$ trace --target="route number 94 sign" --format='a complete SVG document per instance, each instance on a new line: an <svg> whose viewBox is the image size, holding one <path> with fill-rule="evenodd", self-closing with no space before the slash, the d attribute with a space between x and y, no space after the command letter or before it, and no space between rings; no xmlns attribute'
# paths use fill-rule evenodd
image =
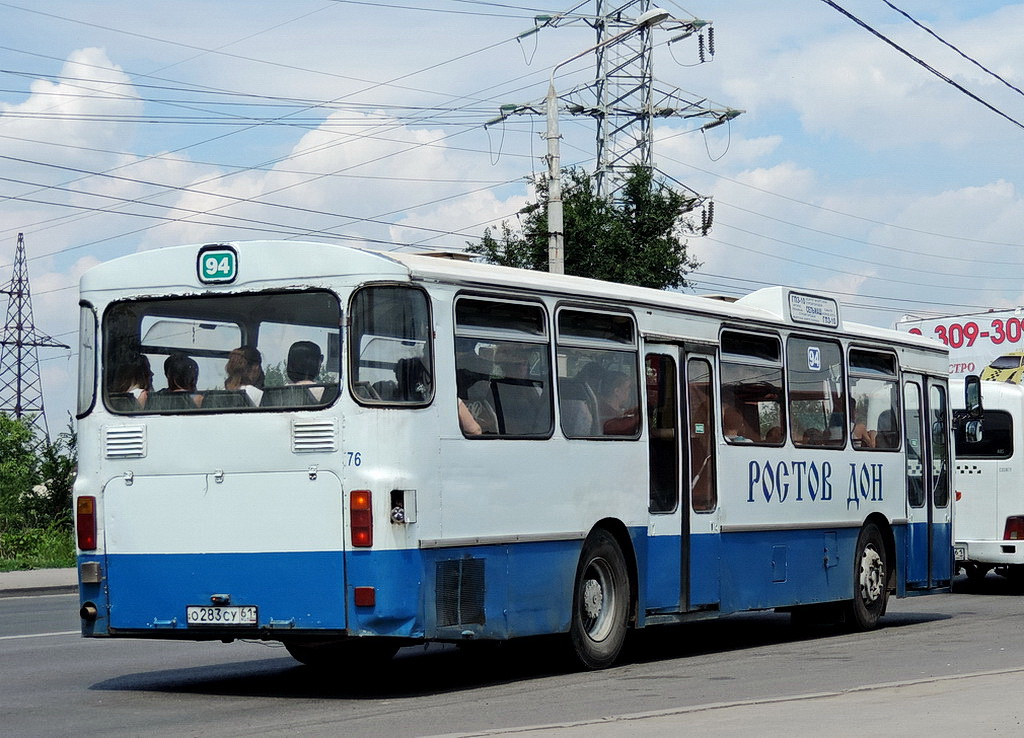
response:
<svg viewBox="0 0 1024 738"><path fill-rule="evenodd" d="M238 262L237 255L234 249L228 246L218 245L204 246L199 253L197 263L198 278L202 284L220 284L233 282L237 276Z"/></svg>

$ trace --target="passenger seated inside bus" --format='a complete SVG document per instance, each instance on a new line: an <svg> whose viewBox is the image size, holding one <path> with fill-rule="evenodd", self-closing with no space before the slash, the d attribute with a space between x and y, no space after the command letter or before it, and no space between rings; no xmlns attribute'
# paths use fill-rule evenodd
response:
<svg viewBox="0 0 1024 738"><path fill-rule="evenodd" d="M158 410L189 410L197 408L202 402L201 396L196 394L199 370L197 362L182 352L172 352L164 362L164 371L167 387L151 395L147 402L147 409Z"/></svg>
<svg viewBox="0 0 1024 738"><path fill-rule="evenodd" d="M461 428L464 434L469 435L481 435L483 431L482 427L461 397L457 398L458 412L458 416Z"/></svg>
<svg viewBox="0 0 1024 738"><path fill-rule="evenodd" d="M851 414L854 419L851 434L852 443L855 448L876 448L877 432L875 429L869 429L867 423L867 417L868 411L867 402L864 401L858 404L851 397Z"/></svg>
<svg viewBox="0 0 1024 738"><path fill-rule="evenodd" d="M729 406L723 407L723 434L730 443L753 443L754 441L745 421L740 413L735 407Z"/></svg>
<svg viewBox="0 0 1024 738"><path fill-rule="evenodd" d="M225 390L239 392L249 402L232 406L259 405L262 398L265 376L262 366L262 355L257 349L251 346L242 346L231 351L225 366L226 378L224 385ZM204 406L210 407L211 394L207 393Z"/></svg>
<svg viewBox="0 0 1024 738"><path fill-rule="evenodd" d="M497 355L494 377L478 381L467 390L466 405L480 424L484 434L519 435L545 435L550 429L550 412L543 380L530 377L530 349L516 344L505 344Z"/></svg>
<svg viewBox="0 0 1024 738"><path fill-rule="evenodd" d="M288 384L282 387L266 387L260 401L260 407L282 407L315 405L320 403L324 396L325 386L315 384L323 359L323 355L318 345L311 341L297 341L290 346L286 362L285 373Z"/></svg>
<svg viewBox="0 0 1024 738"><path fill-rule="evenodd" d="M638 401L635 384L630 376L623 372L613 371L606 375L602 384L602 390L598 409L604 435L631 436L637 432L639 425Z"/></svg>
<svg viewBox="0 0 1024 738"><path fill-rule="evenodd" d="M400 359L396 362L395 371L398 400L403 401L416 402L429 400L432 394L432 379L429 371L421 357L417 356Z"/></svg>
<svg viewBox="0 0 1024 738"><path fill-rule="evenodd" d="M886 409L878 416L878 427L875 438L876 448L885 449L895 449L899 447L899 431L896 421L896 417L893 409Z"/></svg>
<svg viewBox="0 0 1024 738"><path fill-rule="evenodd" d="M149 360L144 354L133 352L119 363L116 369L108 398L112 409L120 411L132 411L144 408L150 394L153 390L152 380L153 374Z"/></svg>

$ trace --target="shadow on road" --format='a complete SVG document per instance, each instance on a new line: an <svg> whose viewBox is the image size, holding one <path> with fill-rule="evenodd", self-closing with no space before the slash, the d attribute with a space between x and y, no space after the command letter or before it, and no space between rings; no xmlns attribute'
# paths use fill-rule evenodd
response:
<svg viewBox="0 0 1024 738"><path fill-rule="evenodd" d="M953 592L960 594L979 594L1005 596L1021 596L1024 592L1024 578L1018 577L1005 577L990 571L984 578L974 579L964 576L959 576L953 580Z"/></svg>
<svg viewBox="0 0 1024 738"><path fill-rule="evenodd" d="M523 638L505 643L475 643L460 647L436 644L402 649L392 661L375 666L365 663L340 663L336 669L303 667L287 656L283 648L274 650L283 657L129 674L94 684L92 690L134 691L288 698L371 699L398 699L434 695L510 683L558 677L578 670L568 653L564 637ZM849 638L870 638L870 634L850 633L838 624L794 625L786 613L745 613L714 620L650 628L632 634L619 666L596 675L614 676L616 670L629 665L764 648L778 644ZM951 616L937 613L891 613L883 618L884 628L898 628L945 619Z"/></svg>

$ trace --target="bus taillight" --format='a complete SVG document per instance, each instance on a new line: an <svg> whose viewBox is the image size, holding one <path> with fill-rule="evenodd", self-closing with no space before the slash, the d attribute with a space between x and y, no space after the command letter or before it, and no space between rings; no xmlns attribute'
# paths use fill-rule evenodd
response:
<svg viewBox="0 0 1024 738"><path fill-rule="evenodd" d="M367 490L354 490L350 496L350 525L352 544L356 547L371 547L373 543L373 535L371 501L371 492Z"/></svg>
<svg viewBox="0 0 1024 738"><path fill-rule="evenodd" d="M95 507L95 496L83 496L78 498L76 506L76 519L77 545L80 550L96 550L97 531Z"/></svg>
<svg viewBox="0 0 1024 738"><path fill-rule="evenodd" d="M1004 540L1024 540L1024 516L1012 516L1007 518L1004 530Z"/></svg>

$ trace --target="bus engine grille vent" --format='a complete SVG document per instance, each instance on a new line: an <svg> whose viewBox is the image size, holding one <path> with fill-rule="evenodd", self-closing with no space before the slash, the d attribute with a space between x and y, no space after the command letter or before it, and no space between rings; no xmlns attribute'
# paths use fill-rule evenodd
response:
<svg viewBox="0 0 1024 738"><path fill-rule="evenodd" d="M292 425L292 451L296 453L315 452L333 452L337 450L337 424L334 418L323 420L293 420Z"/></svg>
<svg viewBox="0 0 1024 738"><path fill-rule="evenodd" d="M105 437L104 441L105 454L107 458L130 458L145 457L147 452L145 426L132 426L128 427L105 427Z"/></svg>
<svg viewBox="0 0 1024 738"><path fill-rule="evenodd" d="M484 559L464 558L455 560L439 561L436 566L436 617L438 627L485 623L484 598L485 588Z"/></svg>

